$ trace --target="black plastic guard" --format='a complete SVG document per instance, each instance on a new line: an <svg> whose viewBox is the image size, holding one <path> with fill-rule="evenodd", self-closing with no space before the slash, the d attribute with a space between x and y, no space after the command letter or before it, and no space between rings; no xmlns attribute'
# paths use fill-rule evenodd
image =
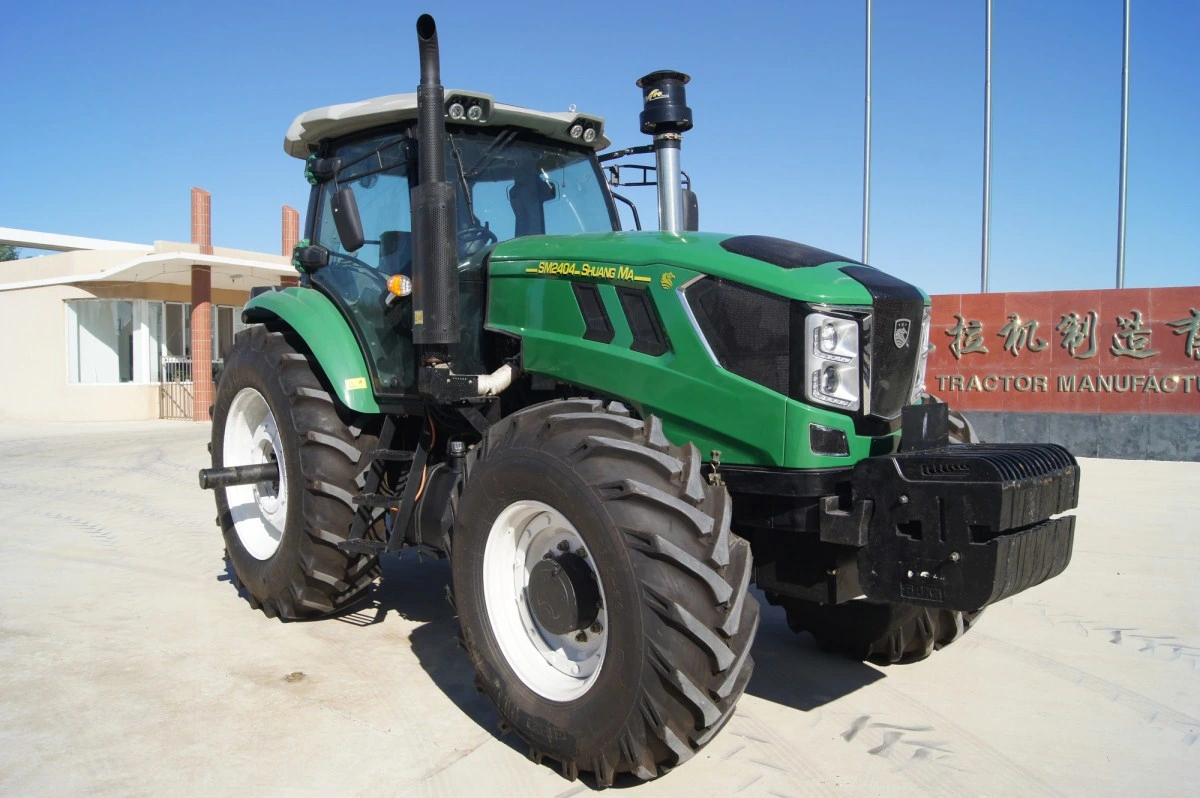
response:
<svg viewBox="0 0 1200 798"><path fill-rule="evenodd" d="M1050 518L1077 506L1079 471L1075 458L1063 447L1052 444L979 444L946 446L864 459L854 468L853 489L855 505L870 500L873 511L868 530L868 544L859 554L860 579L864 593L873 600L910 603L959 610L977 610L1058 575L1070 562L1075 517Z"/></svg>

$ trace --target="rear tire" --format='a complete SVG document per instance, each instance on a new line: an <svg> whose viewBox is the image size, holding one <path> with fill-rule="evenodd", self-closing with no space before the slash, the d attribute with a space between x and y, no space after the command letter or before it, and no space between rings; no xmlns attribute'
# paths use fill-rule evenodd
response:
<svg viewBox="0 0 1200 798"><path fill-rule="evenodd" d="M368 452L376 448L377 436L360 428L365 423L336 402L299 340L290 332L271 330L259 323L239 333L222 372L214 405L211 448L214 468L272 461L280 463L280 481L214 490L219 520L236 584L246 592L251 605L271 617L298 619L328 614L363 595L379 575L377 557L345 554L336 545L347 537L356 511L351 499L358 491L358 478L368 464Z"/></svg>
<svg viewBox="0 0 1200 798"><path fill-rule="evenodd" d="M974 426L964 414L952 408L949 412L949 438L951 443L964 444L977 444L982 443Z"/></svg>
<svg viewBox="0 0 1200 798"><path fill-rule="evenodd" d="M837 605L822 605L794 598L772 596L773 603L781 604L785 609L789 626L794 632L809 632L822 648L862 660L869 660L882 664L918 661L961 637L974 623L983 610L968 612L933 609L913 605L856 600Z"/></svg>
<svg viewBox="0 0 1200 798"><path fill-rule="evenodd" d="M668 443L656 418L641 422L619 405L574 399L533 406L502 420L468 456L466 485L458 507L452 561L454 596L465 647L477 671L477 686L494 701L503 719L531 746L530 758L558 760L567 779L590 770L600 785L609 785L618 772L650 779L687 760L726 723L752 672L750 650L759 619L758 602L748 595L752 563L748 543L729 531L731 503L725 489L709 485L700 476L700 457L694 446L680 447ZM571 594L595 609L552 632L561 604L547 603L529 573L548 558L573 574Z"/></svg>

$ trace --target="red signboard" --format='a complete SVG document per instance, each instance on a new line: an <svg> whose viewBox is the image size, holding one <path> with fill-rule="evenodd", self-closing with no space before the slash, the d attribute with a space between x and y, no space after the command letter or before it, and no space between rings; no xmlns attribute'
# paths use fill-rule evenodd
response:
<svg viewBox="0 0 1200 798"><path fill-rule="evenodd" d="M940 295L932 297L931 352L926 390L960 410L1024 412L1200 414L1200 287Z"/></svg>

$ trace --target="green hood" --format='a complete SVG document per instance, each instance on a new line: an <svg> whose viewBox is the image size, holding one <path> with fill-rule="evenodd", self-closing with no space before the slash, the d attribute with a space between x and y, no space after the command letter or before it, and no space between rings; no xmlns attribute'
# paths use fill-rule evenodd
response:
<svg viewBox="0 0 1200 798"><path fill-rule="evenodd" d="M674 234L654 231L520 237L498 245L490 257L494 266L519 261L586 261L625 265L633 267L670 266L726 279L792 299L840 305L870 305L872 298L862 283L840 271L840 267L856 262L849 259L838 259L814 266L784 268L766 261L728 251L720 244L735 237L728 234L697 232Z"/></svg>

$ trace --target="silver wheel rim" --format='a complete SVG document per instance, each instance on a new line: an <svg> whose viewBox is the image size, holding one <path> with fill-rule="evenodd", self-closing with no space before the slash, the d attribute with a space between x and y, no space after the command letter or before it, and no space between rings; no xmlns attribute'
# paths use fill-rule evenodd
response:
<svg viewBox="0 0 1200 798"><path fill-rule="evenodd" d="M224 467L278 463L279 477L278 482L264 482L225 488L226 498L235 531L242 545L250 555L259 560L267 560L277 551L284 532L287 512L286 466L278 428L266 399L256 390L247 386L234 397L226 418L222 451Z"/></svg>
<svg viewBox="0 0 1200 798"><path fill-rule="evenodd" d="M595 561L578 531L564 515L549 505L534 501L518 501L505 508L493 523L485 545L483 564L484 599L488 621L503 655L520 680L535 693L553 701L571 701L585 694L595 682L601 670L607 649L608 621L603 587L597 578L601 604L596 620L589 629L558 636L542 627L531 610L528 595L529 574L536 564L547 556L569 551L581 556L591 567Z"/></svg>

